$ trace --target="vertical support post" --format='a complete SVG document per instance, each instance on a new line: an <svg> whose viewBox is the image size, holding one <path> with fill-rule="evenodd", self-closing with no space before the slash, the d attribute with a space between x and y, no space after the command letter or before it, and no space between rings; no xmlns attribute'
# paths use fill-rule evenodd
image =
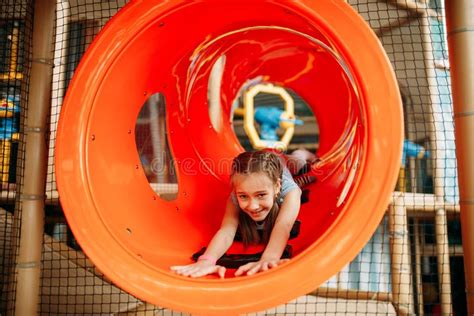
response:
<svg viewBox="0 0 474 316"><path fill-rule="evenodd" d="M392 284L393 302L397 310L399 315L409 315L413 314L413 299L411 274L410 251L410 246L408 232L407 211L402 199L395 199L394 204L389 206L389 229L390 237L391 259L391 272Z"/></svg>
<svg viewBox="0 0 474 316"><path fill-rule="evenodd" d="M452 315L453 311L452 312L451 283L450 263L449 252L448 235L446 213L445 209L441 208L436 210L435 221L436 249L438 264L437 263L439 282L439 294L440 298L442 315Z"/></svg>
<svg viewBox="0 0 474 316"><path fill-rule="evenodd" d="M66 88L65 84L67 76L67 62L69 35L69 29L71 13L70 10L70 5L68 0L59 0L57 4L61 9L57 11L55 32L54 61L55 66L53 70L52 98L51 107L50 133L49 142L48 168L47 175L47 185L50 186L45 189L51 193L56 190L56 183L54 177L54 150L58 120L53 118L59 118L61 107L65 93Z"/></svg>
<svg viewBox="0 0 474 316"><path fill-rule="evenodd" d="M406 192L406 170L405 166L402 166L400 169L399 173L398 182L398 190L401 192Z"/></svg>
<svg viewBox="0 0 474 316"><path fill-rule="evenodd" d="M464 261L464 265L468 311L468 315L474 315L474 189L474 171L472 162L474 161L474 119L474 91L473 87L474 77L474 2L470 0L460 0L456 1L446 1L445 5L451 79L455 126L456 156L457 156L460 198L460 207Z"/></svg>
<svg viewBox="0 0 474 316"><path fill-rule="evenodd" d="M424 311L423 290L422 278L421 265L421 260L422 256L421 253L420 230L420 224L419 220L415 216L414 223L414 242L415 258L416 292L417 302L418 308L417 315L424 316Z"/></svg>
<svg viewBox="0 0 474 316"><path fill-rule="evenodd" d="M445 199L446 165L446 159L445 144L447 140L442 108L436 92L438 84L436 78L434 58L435 58L431 36L430 22L428 14L423 14L421 22L424 46L423 46L427 76L431 99L431 108L433 121L430 125L431 133L433 138L431 143L434 167L434 188L435 198L439 204L443 204ZM439 275L439 287L441 305L443 309L452 311L451 288L450 279L449 247L447 236L443 236L437 235L436 246L438 258L443 261L438 261L438 273L444 273ZM444 229L447 235L447 227L438 227L442 217L435 213L435 220L436 226L441 232ZM442 223L446 224L445 215ZM449 293L442 293L449 290ZM442 253L446 249L447 253Z"/></svg>
<svg viewBox="0 0 474 316"><path fill-rule="evenodd" d="M22 207L19 251L15 268L17 274L15 304L15 315L33 315L38 314L40 287L41 261L44 225L44 194L47 169L47 149L45 133L47 129L47 119L49 114L53 63L53 41L56 0L46 0L37 3L35 7L32 46L32 64L30 76L29 101L27 116L24 128L25 136L24 186L20 189L21 194L20 199Z"/></svg>

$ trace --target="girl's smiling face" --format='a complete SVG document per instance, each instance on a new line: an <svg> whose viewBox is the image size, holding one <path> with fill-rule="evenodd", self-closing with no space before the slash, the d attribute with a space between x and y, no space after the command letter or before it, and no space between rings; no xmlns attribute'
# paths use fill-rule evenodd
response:
<svg viewBox="0 0 474 316"><path fill-rule="evenodd" d="M281 179L275 184L264 172L254 172L256 173L244 174L240 174L238 173L233 176L234 191L238 202L241 209L255 221L261 221L266 218L273 206L275 199L281 188Z"/></svg>

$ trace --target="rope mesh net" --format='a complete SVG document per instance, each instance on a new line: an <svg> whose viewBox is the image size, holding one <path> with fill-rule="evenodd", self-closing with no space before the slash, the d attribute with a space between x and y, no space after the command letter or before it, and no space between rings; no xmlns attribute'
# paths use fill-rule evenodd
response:
<svg viewBox="0 0 474 316"><path fill-rule="evenodd" d="M0 226L0 312L14 310L14 302L8 298L14 296L16 286L15 282L16 272L14 268L16 255L17 255L21 228L18 224L21 220L22 212L22 202L20 198L24 181L24 171L23 166L25 153L24 146L24 135L21 131L25 121L28 105L29 75L31 66L28 60L31 50L32 23L33 7L31 2L3 1L0 5L0 179L1 183Z"/></svg>
<svg viewBox="0 0 474 316"><path fill-rule="evenodd" d="M453 113L443 5L443 0L416 1L350 0L349 4L368 22L380 40L395 70L403 102L405 125L404 153L399 179L385 217L371 239L356 258L319 288L293 301L257 314L262 315L394 315L398 313L424 315L467 314L464 278L454 135ZM44 242L42 256L39 313L47 315L125 314L130 315L175 315L182 314L143 302L118 288L92 264L75 240L63 215L56 188L54 166L56 131L62 103L70 81L84 53L103 26L126 4L126 0L108 1L58 1L56 12L51 104L47 136L49 154L44 196L45 200ZM0 221L0 314L13 312L15 308L16 278L15 259L19 250L24 180L25 126L30 78L34 1L0 1L0 178L1 182ZM165 127L165 100L161 95L151 96L144 106L137 121L136 134L137 149L151 186L163 197L173 199L178 187ZM317 146L317 134L296 131L297 144L314 151ZM306 105L295 95L297 115L317 125ZM234 125L243 146L250 146L241 129L237 118ZM260 96L259 103L263 106L276 103L270 97Z"/></svg>

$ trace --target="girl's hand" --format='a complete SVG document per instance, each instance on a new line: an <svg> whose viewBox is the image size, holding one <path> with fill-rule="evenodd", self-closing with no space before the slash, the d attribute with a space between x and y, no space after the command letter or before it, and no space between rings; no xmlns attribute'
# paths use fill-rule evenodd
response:
<svg viewBox="0 0 474 316"><path fill-rule="evenodd" d="M259 272L268 270L276 267L290 260L288 259L278 259L274 260L261 260L257 262L252 262L239 267L239 269L235 272L235 276L239 276L244 274L248 275L252 275Z"/></svg>
<svg viewBox="0 0 474 316"><path fill-rule="evenodd" d="M224 278L226 269L225 267L214 264L207 260L201 260L195 263L183 266L173 266L169 268L179 275L188 276L194 278L200 277L211 274L217 273L220 278Z"/></svg>

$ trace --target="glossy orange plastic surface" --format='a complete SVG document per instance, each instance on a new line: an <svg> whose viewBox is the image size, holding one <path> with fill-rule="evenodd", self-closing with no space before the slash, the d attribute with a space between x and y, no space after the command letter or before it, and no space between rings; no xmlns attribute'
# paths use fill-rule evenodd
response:
<svg viewBox="0 0 474 316"><path fill-rule="evenodd" d="M71 83L61 112L56 145L56 165L58 189L65 214L74 234L85 252L103 273L124 290L148 302L177 310L205 314L230 314L262 310L300 296L314 289L353 259L369 239L383 216L396 180L401 158L403 121L398 88L391 66L377 38L363 20L344 1L318 0L283 1L271 0L184 0L166 1L149 0L130 2L107 24L86 53ZM173 274L168 266L190 262L191 254L206 245L219 226L229 189L228 178L230 160L242 150L230 124L231 106L243 85L254 79L293 89L310 105L319 122L322 163L317 171L319 181L311 187L310 202L302 206L300 217L302 223L300 236L291 241L295 255L290 262L270 271L252 276L220 280L213 277L190 279ZM166 97L168 134L179 183L177 200L165 201L154 193L147 181L135 145L135 123L141 107L150 95L160 92ZM220 95L223 125L218 133L210 122L208 107L208 88L211 69L220 56L225 56ZM235 245L233 251L244 251Z"/></svg>

